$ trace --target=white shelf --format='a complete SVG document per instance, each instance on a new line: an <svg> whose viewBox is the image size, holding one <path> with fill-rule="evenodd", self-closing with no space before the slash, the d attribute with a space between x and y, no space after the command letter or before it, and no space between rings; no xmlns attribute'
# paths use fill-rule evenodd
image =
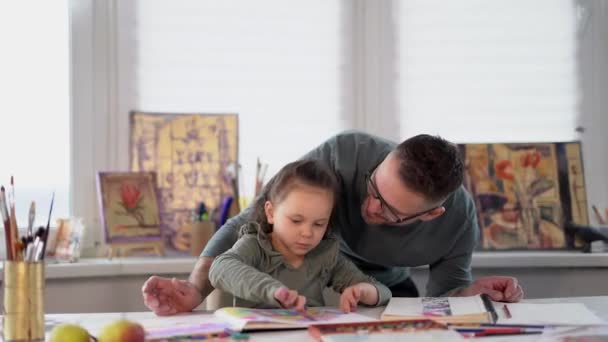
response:
<svg viewBox="0 0 608 342"><path fill-rule="evenodd" d="M563 268L568 267L587 268L608 267L608 253L583 253L579 251L516 251L508 252L476 252L473 256L472 264L473 268Z"/></svg>
<svg viewBox="0 0 608 342"><path fill-rule="evenodd" d="M46 269L46 279L58 279L125 276L189 274L196 262L196 258L171 258L149 257L147 258L117 258L110 260L102 258L94 259L83 259L77 263L65 264L49 264ZM608 268L608 253L596 253L592 254L572 251L539 252L515 251L513 252L476 252L473 256L472 264L474 269L495 268L574 268Z"/></svg>
<svg viewBox="0 0 608 342"><path fill-rule="evenodd" d="M196 258L172 258L151 257L147 258L115 258L111 260L103 258L98 258L82 259L76 263L48 264L45 271L47 279L70 278L106 277L125 276L150 275L189 274L193 268L196 262Z"/></svg>

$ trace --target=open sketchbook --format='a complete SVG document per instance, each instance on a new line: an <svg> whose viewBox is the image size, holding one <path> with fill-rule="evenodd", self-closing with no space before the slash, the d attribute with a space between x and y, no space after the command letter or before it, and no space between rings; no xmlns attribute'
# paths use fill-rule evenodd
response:
<svg viewBox="0 0 608 342"><path fill-rule="evenodd" d="M494 303L499 317L497 323L504 324L553 325L584 325L607 324L603 321L582 303L532 303ZM509 311L507 315L505 311Z"/></svg>
<svg viewBox="0 0 608 342"><path fill-rule="evenodd" d="M346 314L335 308L310 308L304 313L295 310L279 309L256 309L236 307L227 307L216 310L214 314L216 317L229 324L231 329L238 331L271 330L288 329L303 329L313 324L338 323L378 321L376 319L355 313Z"/></svg>
<svg viewBox="0 0 608 342"><path fill-rule="evenodd" d="M498 317L491 300L485 295L478 295L469 297L430 297L408 298L393 297L390 301L382 315L382 320L387 320L422 319L429 318L442 323L495 323Z"/></svg>
<svg viewBox="0 0 608 342"><path fill-rule="evenodd" d="M583 304L579 303L553 303L549 304L531 303L502 303L492 302L486 295L478 295L469 297L446 297L392 298L382 315L382 320L409 319L419 319L423 318L432 319L442 323L462 324L495 323L499 324L536 325L587 325L606 324Z"/></svg>

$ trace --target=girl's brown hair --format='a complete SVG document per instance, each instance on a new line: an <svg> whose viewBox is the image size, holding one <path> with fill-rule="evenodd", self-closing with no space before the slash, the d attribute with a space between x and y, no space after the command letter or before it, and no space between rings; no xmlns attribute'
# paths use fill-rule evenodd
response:
<svg viewBox="0 0 608 342"><path fill-rule="evenodd" d="M286 165L273 177L268 182L263 188L261 194L257 197L252 205L251 219L259 224L262 231L267 234L273 231L272 225L268 221L265 212L265 205L266 201L270 201L275 204L280 203L298 183L321 188L328 190L334 198L334 204L338 196L338 182L335 175L331 169L319 161L315 160L299 160Z"/></svg>

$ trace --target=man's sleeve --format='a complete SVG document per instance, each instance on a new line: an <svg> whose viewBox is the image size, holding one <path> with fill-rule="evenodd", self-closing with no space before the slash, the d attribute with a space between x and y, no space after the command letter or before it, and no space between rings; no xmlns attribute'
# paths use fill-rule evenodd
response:
<svg viewBox="0 0 608 342"><path fill-rule="evenodd" d="M235 245L229 250L220 256L216 257L210 269L209 280L214 287L230 293L240 298L257 303L262 303L272 306L281 307L274 297L274 293L279 287L284 286L282 283L266 273L261 272L258 268L262 258L262 252L255 237L249 235L239 239Z"/></svg>
<svg viewBox="0 0 608 342"><path fill-rule="evenodd" d="M208 257L216 257L231 248L237 240L240 227L246 223L249 219L252 208L248 207L240 213L226 221L226 222L212 237L208 242L201 254L201 256Z"/></svg>
<svg viewBox="0 0 608 342"><path fill-rule="evenodd" d="M425 295L432 297L439 296L446 296L463 287L470 285L472 281L471 266L472 253L478 241L479 229L475 213L469 213L468 218L465 222L465 226L461 235L450 252L443 257L437 262L430 265L430 273Z"/></svg>

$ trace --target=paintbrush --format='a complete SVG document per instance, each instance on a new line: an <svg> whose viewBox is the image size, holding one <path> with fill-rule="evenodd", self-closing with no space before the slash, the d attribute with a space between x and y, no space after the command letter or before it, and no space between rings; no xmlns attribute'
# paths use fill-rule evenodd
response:
<svg viewBox="0 0 608 342"><path fill-rule="evenodd" d="M6 194L4 186L0 186L0 211L5 230L5 240L7 260L14 260L14 257L12 245L12 237L10 223L10 219L6 199Z"/></svg>
<svg viewBox="0 0 608 342"><path fill-rule="evenodd" d="M19 240L18 227L16 219L15 200L15 193L14 178L15 177L11 176L11 182L9 194L10 219L10 226L13 252L14 260L18 261L22 261L22 255L21 251L18 247Z"/></svg>
<svg viewBox="0 0 608 342"><path fill-rule="evenodd" d="M52 198L50 205L49 214L46 228L44 233L43 240L42 250L41 252L40 259L43 259L45 255L46 247L47 244L50 227L51 214L52 214L54 199L55 194L53 191Z"/></svg>
<svg viewBox="0 0 608 342"><path fill-rule="evenodd" d="M36 205L34 201L32 201L30 207L28 219L28 224L27 235L28 239L33 239L33 226L35 218Z"/></svg>

